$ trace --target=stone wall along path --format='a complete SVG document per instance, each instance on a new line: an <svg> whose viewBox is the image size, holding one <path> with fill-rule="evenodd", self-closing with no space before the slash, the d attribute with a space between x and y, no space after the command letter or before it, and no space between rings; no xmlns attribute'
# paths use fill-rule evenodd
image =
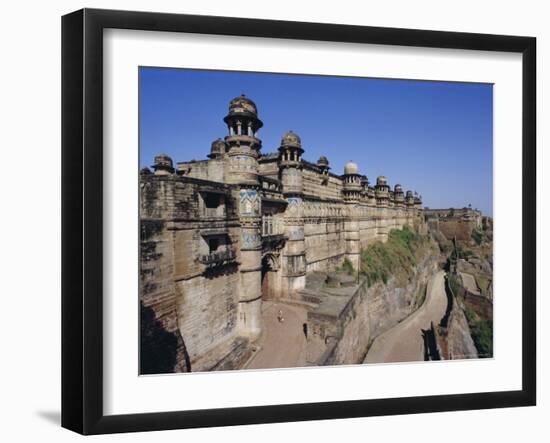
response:
<svg viewBox="0 0 550 443"><path fill-rule="evenodd" d="M372 344L363 363L375 363L424 361L424 343L422 331L430 328L432 322L436 327L447 312L447 297L444 285L444 271L439 271L433 275L428 284L426 300L420 308L394 327L377 337Z"/></svg>

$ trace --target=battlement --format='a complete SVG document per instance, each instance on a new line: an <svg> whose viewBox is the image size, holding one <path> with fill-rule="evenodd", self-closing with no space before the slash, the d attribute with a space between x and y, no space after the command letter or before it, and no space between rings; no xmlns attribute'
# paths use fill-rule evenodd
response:
<svg viewBox="0 0 550 443"><path fill-rule="evenodd" d="M431 224L436 226L439 231L449 240L455 238L459 240L470 240L473 231L482 227L483 219L482 213L477 209L473 209L469 207L463 208L454 208L438 209L424 208L423 213L426 221Z"/></svg>

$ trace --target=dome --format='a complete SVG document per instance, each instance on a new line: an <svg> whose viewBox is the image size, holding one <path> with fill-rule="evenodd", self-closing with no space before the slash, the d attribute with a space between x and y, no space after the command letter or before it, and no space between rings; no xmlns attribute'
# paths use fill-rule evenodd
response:
<svg viewBox="0 0 550 443"><path fill-rule="evenodd" d="M387 184L387 178L384 176L381 176L377 177L377 185L380 186L386 186Z"/></svg>
<svg viewBox="0 0 550 443"><path fill-rule="evenodd" d="M402 193L403 191L402 186L400 184L396 184L394 188L394 192L395 192L398 193L396 192Z"/></svg>
<svg viewBox="0 0 550 443"><path fill-rule="evenodd" d="M229 106L229 115L240 114L252 114L257 117L257 107L255 103L250 99L243 94L237 97L236 97L230 101Z"/></svg>
<svg viewBox="0 0 550 443"><path fill-rule="evenodd" d="M172 159L168 155L164 154L160 154L154 157L154 165L152 166L156 174L172 173L174 172L173 163Z"/></svg>
<svg viewBox="0 0 550 443"><path fill-rule="evenodd" d="M317 164L317 165L322 166L328 166L329 164L329 162L327 158L328 157L322 156L318 159Z"/></svg>
<svg viewBox="0 0 550 443"><path fill-rule="evenodd" d="M283 146L296 147L301 148L301 141L300 137L291 130L289 130L282 138L281 142L281 146Z"/></svg>
<svg viewBox="0 0 550 443"><path fill-rule="evenodd" d="M169 168L173 167L173 163L172 158L165 154L160 154L154 157L154 164L157 168L158 166L165 167L169 167Z"/></svg>
<svg viewBox="0 0 550 443"><path fill-rule="evenodd" d="M358 165L354 162L350 160L345 166L344 169L344 173L345 175L349 175L358 174Z"/></svg>
<svg viewBox="0 0 550 443"><path fill-rule="evenodd" d="M218 138L218 139L212 142L211 148L211 152L209 156L211 158L215 158L220 156L224 154L226 149L226 145L224 141L222 139Z"/></svg>

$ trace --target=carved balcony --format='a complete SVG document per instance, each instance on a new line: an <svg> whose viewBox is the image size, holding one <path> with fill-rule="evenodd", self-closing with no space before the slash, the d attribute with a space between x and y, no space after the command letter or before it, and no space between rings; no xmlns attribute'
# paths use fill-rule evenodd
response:
<svg viewBox="0 0 550 443"><path fill-rule="evenodd" d="M215 266L220 266L236 262L236 253L234 249L230 248L228 248L218 251L214 251L208 254L203 254L199 255L197 259L199 263L203 264L210 267Z"/></svg>

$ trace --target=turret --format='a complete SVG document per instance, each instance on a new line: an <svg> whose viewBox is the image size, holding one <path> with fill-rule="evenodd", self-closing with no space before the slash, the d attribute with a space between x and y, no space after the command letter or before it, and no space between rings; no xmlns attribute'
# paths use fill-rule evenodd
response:
<svg viewBox="0 0 550 443"><path fill-rule="evenodd" d="M422 208L422 198L416 191L414 194L414 204L415 208L420 209Z"/></svg>
<svg viewBox="0 0 550 443"><path fill-rule="evenodd" d="M282 138L279 150L279 164L284 197L287 201L287 208L285 212L285 232L287 241L283 255L283 276L284 280L283 291L288 296L305 287L305 278L307 265L306 260L303 208L302 196L303 192L302 174L303 170L302 156L303 151L300 137L290 129Z"/></svg>
<svg viewBox="0 0 550 443"><path fill-rule="evenodd" d="M224 121L227 125L229 130L229 135L225 140L230 144L234 144L234 142L245 140L247 143L251 144L254 149L260 149L261 145L260 140L256 137L258 131L263 125L262 121L258 118L258 113L256 105L252 100L242 94L230 101L228 115L224 117ZM249 137L245 139L239 137ZM235 137L233 140L231 137Z"/></svg>
<svg viewBox="0 0 550 443"><path fill-rule="evenodd" d="M261 269L257 268L261 260L262 245L261 236L261 197L259 192L258 167L258 159L262 141L256 135L263 124L259 118L257 108L254 102L242 94L230 101L228 114L224 119L229 133L223 141L215 141L212 146L211 155L215 158L221 157L224 150L228 169L226 176L226 182L238 185L239 213L239 222L241 226L240 250L239 303L238 326L241 335L247 336L252 340L258 339L262 329L261 302Z"/></svg>
<svg viewBox="0 0 550 443"><path fill-rule="evenodd" d="M413 192L410 190L409 189L406 193L405 202L407 207L410 208L414 207L414 199Z"/></svg>
<svg viewBox="0 0 550 443"><path fill-rule="evenodd" d="M344 200L347 206L348 217L344 224L346 247L346 257L352 264L355 270L359 270L360 258L360 248L359 225L360 210L356 204L360 202L364 188L363 177L359 172L358 165L354 162L350 160L345 166L342 178L344 182L343 187L343 194Z"/></svg>
<svg viewBox="0 0 550 443"><path fill-rule="evenodd" d="M372 186L368 186L367 193L367 201L369 206L376 206L376 197L375 188Z"/></svg>
<svg viewBox="0 0 550 443"><path fill-rule="evenodd" d="M400 184L396 184L394 188L394 198L395 206L400 207L404 207L405 202L404 193L401 185Z"/></svg>
<svg viewBox="0 0 550 443"><path fill-rule="evenodd" d="M343 187L343 192L344 200L348 202L357 202L361 199L361 195L363 188L362 181L362 177L360 173L359 175L358 165L354 162L350 160L344 167L344 173L342 177L344 182Z"/></svg>
<svg viewBox="0 0 550 443"><path fill-rule="evenodd" d="M155 175L168 175L174 173L173 161L167 154L161 154L154 157L154 165L152 165Z"/></svg>
<svg viewBox="0 0 550 443"><path fill-rule="evenodd" d="M394 191L391 190L391 187L389 191L388 190L389 196L387 203L388 207L390 207L390 208L395 206L394 197Z"/></svg>
<svg viewBox="0 0 550 443"><path fill-rule="evenodd" d="M363 175L362 177L361 175L361 200L365 202L368 202L368 195L369 181L367 176Z"/></svg>
<svg viewBox="0 0 550 443"><path fill-rule="evenodd" d="M318 159L317 164L317 166L322 174L324 175L328 175L329 173L330 168L328 159L324 156L322 156Z"/></svg>
<svg viewBox="0 0 550 443"><path fill-rule="evenodd" d="M390 197L390 188L388 184L387 185L387 180L385 176L378 176L375 188L375 194L378 207L379 206L384 206L382 207L388 206L388 202Z"/></svg>
<svg viewBox="0 0 550 443"><path fill-rule="evenodd" d="M283 186L283 192L285 196L297 195L301 195L303 191L302 176L302 171L303 167L302 160L303 151L300 137L291 130L286 133L283 135L279 149L279 165L281 172L281 179Z"/></svg>
<svg viewBox="0 0 550 443"><path fill-rule="evenodd" d="M225 155L226 151L226 143L220 138L219 138L211 143L211 151L209 155L207 156L211 159L220 159Z"/></svg>
<svg viewBox="0 0 550 443"><path fill-rule="evenodd" d="M255 103L243 94L230 101L228 115L224 117L224 121L227 125L229 134L225 138L226 151L228 155L229 167L229 173L227 177L228 182L233 183L249 185L258 185L258 163L257 161L261 147L261 141L257 136L258 131L263 125L262 121L258 118L258 112ZM221 144L216 143L216 148L221 148Z"/></svg>

